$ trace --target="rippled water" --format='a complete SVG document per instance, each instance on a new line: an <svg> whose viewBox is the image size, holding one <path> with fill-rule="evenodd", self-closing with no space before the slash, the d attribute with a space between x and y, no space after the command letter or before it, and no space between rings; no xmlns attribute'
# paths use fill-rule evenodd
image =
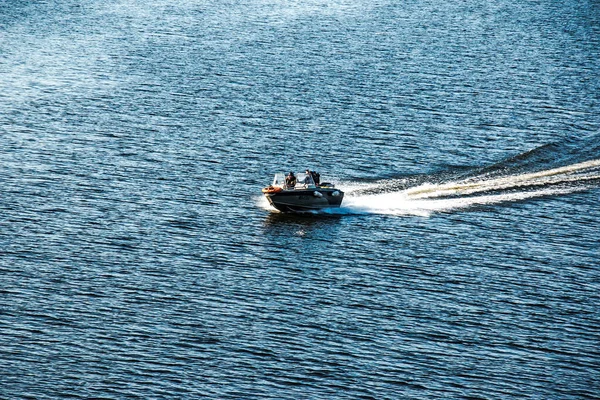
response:
<svg viewBox="0 0 600 400"><path fill-rule="evenodd" d="M486 398L596 398L600 392L600 207L600 6L597 1L443 2L426 0L394 1L333 0L226 2L148 0L144 1L96 1L0 2L0 398ZM313 215L287 215L271 210L259 192L276 171L315 169L347 193L341 209Z"/></svg>

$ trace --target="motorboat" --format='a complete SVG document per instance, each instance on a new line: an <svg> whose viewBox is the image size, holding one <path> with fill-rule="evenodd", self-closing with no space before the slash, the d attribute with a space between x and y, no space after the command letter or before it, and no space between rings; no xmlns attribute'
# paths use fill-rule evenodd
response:
<svg viewBox="0 0 600 400"><path fill-rule="evenodd" d="M318 174L306 172L306 176L299 179L290 179L289 173L287 176L282 173L276 173L273 180L272 184L262 189L262 191L271 205L278 210L284 212L303 212L340 207L343 199L344 193L329 182L321 183Z"/></svg>

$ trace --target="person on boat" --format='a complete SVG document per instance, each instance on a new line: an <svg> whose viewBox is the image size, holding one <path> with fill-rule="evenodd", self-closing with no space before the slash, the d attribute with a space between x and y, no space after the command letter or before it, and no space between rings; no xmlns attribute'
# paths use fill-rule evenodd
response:
<svg viewBox="0 0 600 400"><path fill-rule="evenodd" d="M320 184L320 175L319 173L315 171L311 171L311 173L315 186L319 186Z"/></svg>
<svg viewBox="0 0 600 400"><path fill-rule="evenodd" d="M305 177L302 182L305 186L307 186L313 184L318 187L320 183L320 174L314 171L310 171L308 168L305 172Z"/></svg>
<svg viewBox="0 0 600 400"><path fill-rule="evenodd" d="M296 177L292 171L290 171L290 173L286 176L286 180L285 180L287 189L288 188L294 188L296 184L297 180L297 178Z"/></svg>
<svg viewBox="0 0 600 400"><path fill-rule="evenodd" d="M305 172L305 176L302 180L301 183L305 185L305 187L311 184L313 184L314 180L313 182L311 171L308 169L307 168Z"/></svg>

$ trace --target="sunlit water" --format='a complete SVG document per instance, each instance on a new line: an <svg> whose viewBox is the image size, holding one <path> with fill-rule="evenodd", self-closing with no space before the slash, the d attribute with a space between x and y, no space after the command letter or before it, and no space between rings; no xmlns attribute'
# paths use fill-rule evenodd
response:
<svg viewBox="0 0 600 400"><path fill-rule="evenodd" d="M262 1L249 2L155 1L1 2L0 9L0 398L417 398L596 398L600 392L600 210L600 7L595 1L523 2ZM304 215L286 215L272 210L260 192L276 172L312 168L346 192L342 208Z"/></svg>

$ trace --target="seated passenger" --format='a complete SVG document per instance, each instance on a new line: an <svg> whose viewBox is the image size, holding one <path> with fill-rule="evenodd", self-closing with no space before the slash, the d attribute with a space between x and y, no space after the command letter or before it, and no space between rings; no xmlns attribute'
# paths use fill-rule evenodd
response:
<svg viewBox="0 0 600 400"><path fill-rule="evenodd" d="M290 171L290 172L286 177L285 183L287 188L294 188L296 184L297 180L293 172Z"/></svg>

